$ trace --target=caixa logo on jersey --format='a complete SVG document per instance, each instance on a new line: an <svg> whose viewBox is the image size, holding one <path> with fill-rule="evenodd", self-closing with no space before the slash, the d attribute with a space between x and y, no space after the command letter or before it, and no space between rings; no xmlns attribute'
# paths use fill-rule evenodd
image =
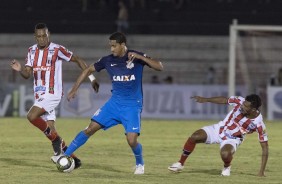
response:
<svg viewBox="0 0 282 184"><path fill-rule="evenodd" d="M132 81L136 79L134 75L124 75L120 76L113 76L113 81Z"/></svg>

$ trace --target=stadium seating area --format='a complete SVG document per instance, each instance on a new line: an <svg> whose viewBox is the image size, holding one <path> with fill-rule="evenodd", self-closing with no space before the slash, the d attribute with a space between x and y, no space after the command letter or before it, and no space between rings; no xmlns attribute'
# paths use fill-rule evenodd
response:
<svg viewBox="0 0 282 184"><path fill-rule="evenodd" d="M173 77L175 83L184 84L204 84L208 67L215 67L217 84L226 84L228 63L228 40L229 26L236 17L239 24L282 25L282 1L276 0L178 0L182 5L178 7L169 0L144 0L146 7L141 7L138 3L132 8L129 0L125 0L129 8L129 20L130 26L128 43L131 48L143 51L162 60L166 68L166 73L160 74L159 78L163 79L169 75ZM32 27L39 22L46 22L52 34L52 40L62 44L81 56L91 63L101 56L108 54L106 36L116 30L115 22L117 15L117 0L50 0L46 1L30 0L6 0L1 3L0 10L1 17L0 22L2 26L0 30L0 71L3 75L2 81L28 82L12 74L7 62L13 58L23 60L27 51L27 47L34 43L32 35ZM150 82L152 75L151 71L145 70L144 82ZM65 65L65 72L74 72L72 66ZM64 79L71 82L77 77L72 75ZM262 82L270 76L266 75L261 75ZM239 77L238 82L242 83Z"/></svg>
<svg viewBox="0 0 282 184"><path fill-rule="evenodd" d="M129 18L130 28L129 33L134 34L179 34L183 35L187 34L192 35L228 35L229 27L233 19L237 19L240 24L262 24L281 25L282 21L281 17L282 1L278 0L183 0L144 0L145 6L141 7L137 2L133 8L129 1L137 1L135 0L125 0L129 8ZM30 0L6 0L1 2L0 13L1 17L0 22L2 26L0 32L5 33L29 33L32 26L38 22L45 22L57 33L109 33L116 30L115 22L118 10L117 4L117 0L50 0L46 1ZM173 3L177 1L180 5Z"/></svg>
<svg viewBox="0 0 282 184"><path fill-rule="evenodd" d="M177 84L201 84L205 83L207 72L209 67L214 67L216 70L215 78L215 83L220 84L226 84L227 80L226 74L228 65L228 37L224 36L174 36L162 35L158 36L140 35L132 35L128 37L128 44L129 48L139 50L144 52L150 56L161 60L165 67L165 72L155 72L147 67L145 67L143 78L144 83L150 83L153 75L157 75L162 84L164 79L168 76L173 76L173 82ZM14 58L24 62L28 47L34 43L33 35L31 34L0 34L0 72L2 75L0 82L2 81L24 83L31 83L31 81L22 79L18 74L10 69L9 61ZM62 44L75 53L85 59L88 64L95 62L102 56L110 54L107 40L109 35L105 34L97 35L84 35L80 34L70 35L63 35L51 34L52 41ZM73 64L68 64L64 63L63 69L65 82L73 82L81 71ZM98 76L100 82L110 82L106 72L101 72Z"/></svg>

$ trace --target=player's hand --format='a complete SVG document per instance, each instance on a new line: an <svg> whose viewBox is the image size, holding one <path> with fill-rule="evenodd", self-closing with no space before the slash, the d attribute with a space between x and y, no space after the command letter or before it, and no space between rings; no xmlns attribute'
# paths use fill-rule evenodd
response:
<svg viewBox="0 0 282 184"><path fill-rule="evenodd" d="M21 65L18 61L14 59L15 60L12 60L10 65L12 69L16 70L17 71L21 71Z"/></svg>
<svg viewBox="0 0 282 184"><path fill-rule="evenodd" d="M135 58L140 59L141 56L138 54L134 52L128 52L128 58L131 63Z"/></svg>
<svg viewBox="0 0 282 184"><path fill-rule="evenodd" d="M197 102L199 103L203 103L206 102L205 98L204 97L196 96L192 96L191 99L193 99Z"/></svg>
<svg viewBox="0 0 282 184"><path fill-rule="evenodd" d="M74 98L75 98L76 95L76 91L72 89L68 94L67 99L69 101Z"/></svg>
<svg viewBox="0 0 282 184"><path fill-rule="evenodd" d="M91 82L92 87L97 94L99 90L99 84L96 79Z"/></svg>

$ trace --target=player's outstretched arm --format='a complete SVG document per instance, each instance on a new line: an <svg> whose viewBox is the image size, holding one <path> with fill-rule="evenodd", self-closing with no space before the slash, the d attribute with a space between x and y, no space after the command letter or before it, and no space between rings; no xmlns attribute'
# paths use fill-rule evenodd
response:
<svg viewBox="0 0 282 184"><path fill-rule="evenodd" d="M68 93L67 100L69 101L73 98L74 98L79 87L86 77L90 75L91 73L95 71L94 65L90 65L90 66L83 70L79 77L78 78L76 82L71 89L72 90Z"/></svg>
<svg viewBox="0 0 282 184"><path fill-rule="evenodd" d="M26 79L30 78L32 72L32 68L31 67L27 67L23 68L22 67L19 61L18 61L14 59L15 60L12 60L10 65L13 70L20 72L21 76Z"/></svg>
<svg viewBox="0 0 282 184"><path fill-rule="evenodd" d="M191 99L194 99L196 102L201 103L209 102L219 104L227 104L228 100L228 98L224 97L215 97L207 98L199 96L192 96Z"/></svg>
<svg viewBox="0 0 282 184"><path fill-rule="evenodd" d="M78 66L83 70L87 68L87 65L83 59L78 56L74 55L73 55L70 60L73 62L77 63ZM88 78L90 79L92 87L96 93L99 91L99 84L97 80L96 79L93 74L89 74Z"/></svg>
<svg viewBox="0 0 282 184"><path fill-rule="evenodd" d="M268 141L264 141L266 142L260 142L260 143L262 150L262 157L260 170L258 174L258 176L263 177L265 177L265 170L268 158Z"/></svg>
<svg viewBox="0 0 282 184"><path fill-rule="evenodd" d="M163 70L163 66L161 62L148 57L146 57L137 53L133 52L129 52L128 55L129 60L131 60L136 59L134 58L140 59L147 63L150 67L158 71L162 71Z"/></svg>
<svg viewBox="0 0 282 184"><path fill-rule="evenodd" d="M83 59L75 55L73 55L70 60L71 61L77 63L78 67L82 69L83 70L88 67L87 66L87 65Z"/></svg>

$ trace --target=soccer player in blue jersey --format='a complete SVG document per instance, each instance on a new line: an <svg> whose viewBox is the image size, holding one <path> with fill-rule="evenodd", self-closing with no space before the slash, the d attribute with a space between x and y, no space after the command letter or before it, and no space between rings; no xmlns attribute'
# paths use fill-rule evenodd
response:
<svg viewBox="0 0 282 184"><path fill-rule="evenodd" d="M88 75L95 71L99 72L104 69L106 69L112 81L112 97L99 109L95 113L91 118L91 122L87 128L79 133L71 143L65 153L65 155L69 156L77 149L85 143L89 138L91 136L101 129L105 130L119 124L122 124L125 130L127 141L135 156L136 162L136 168L134 174L144 174L144 163L142 153L142 145L137 141L141 128L141 115L143 102L142 85L142 79L143 67L146 65L158 71L162 71L163 67L162 63L147 56L144 53L132 50L128 50L126 44L126 38L124 34L115 31L109 38L109 43L112 54L107 56L103 57L95 63L91 65L83 71L72 88L68 95L68 100L73 99L80 85Z"/></svg>

